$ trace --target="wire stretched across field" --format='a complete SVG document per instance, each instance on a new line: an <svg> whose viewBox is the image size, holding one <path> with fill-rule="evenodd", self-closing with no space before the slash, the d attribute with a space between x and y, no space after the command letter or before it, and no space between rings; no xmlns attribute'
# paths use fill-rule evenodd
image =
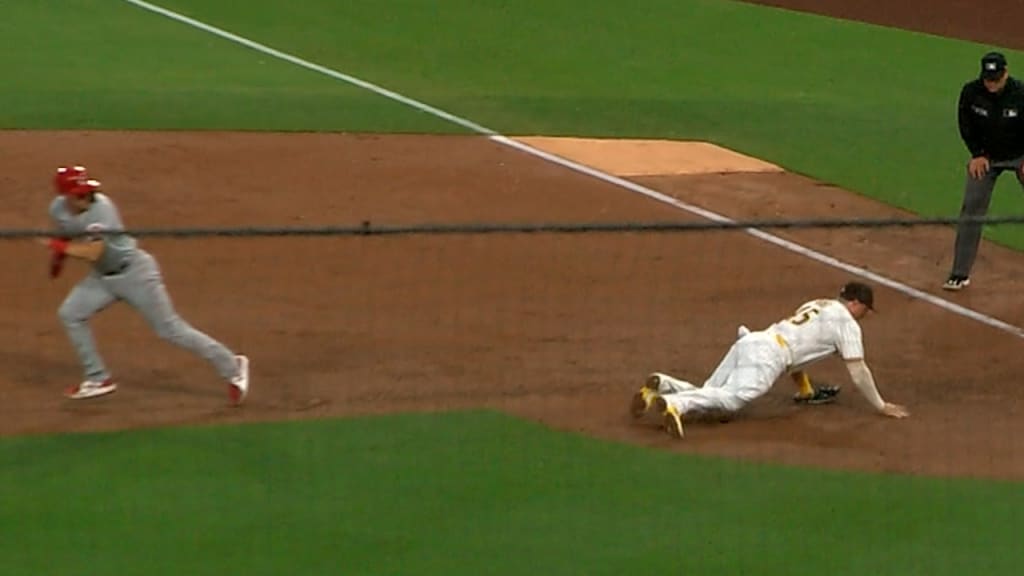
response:
<svg viewBox="0 0 1024 576"><path fill-rule="evenodd" d="M546 222L524 223L478 222L399 224L374 224L367 220L354 225L282 226L192 227L144 228L81 233L75 236L85 236L129 234L138 237L192 238L211 237L352 236L501 234L630 232L677 232L785 229L892 228L901 227L948 226L963 222L993 225L1023 224L1024 216L986 216L982 217L938 217L873 219L869 218L744 220L740 221L691 221L601 222ZM53 235L53 230L23 229L0 229L0 239L36 238Z"/></svg>

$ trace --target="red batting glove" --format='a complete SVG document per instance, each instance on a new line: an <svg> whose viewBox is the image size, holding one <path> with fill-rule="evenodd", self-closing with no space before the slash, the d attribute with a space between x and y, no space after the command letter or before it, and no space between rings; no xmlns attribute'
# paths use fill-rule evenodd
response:
<svg viewBox="0 0 1024 576"><path fill-rule="evenodd" d="M67 248L69 244L69 240L65 238L51 238L49 242L49 246L55 256L56 255L64 256L66 254Z"/></svg>
<svg viewBox="0 0 1024 576"><path fill-rule="evenodd" d="M66 254L53 253L51 256L49 270L49 275L51 279L57 278L61 274L64 264L66 258Z"/></svg>
<svg viewBox="0 0 1024 576"><path fill-rule="evenodd" d="M70 240L66 238L51 238L48 244L51 250L51 256L49 266L49 274L51 279L58 277L62 271L66 258L66 251Z"/></svg>

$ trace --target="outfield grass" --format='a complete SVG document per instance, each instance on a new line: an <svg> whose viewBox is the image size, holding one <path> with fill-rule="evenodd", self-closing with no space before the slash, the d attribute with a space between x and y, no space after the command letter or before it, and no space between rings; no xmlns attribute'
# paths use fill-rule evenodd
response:
<svg viewBox="0 0 1024 576"><path fill-rule="evenodd" d="M605 574L666 569L695 574L912 574L1011 573L1022 560L1014 523L1023 505L1020 485L831 473L733 463L600 443L487 413L218 428L0 440L0 566L17 574L304 574L523 574ZM652 136L707 139L926 214L953 214L959 203L962 155L952 114L959 85L972 74L982 46L725 2L651 0L632 13L616 2L445 0L442 8L420 1L247 3L245 11L224 0L168 0L164 5L308 59L383 85L506 133ZM16 2L6 6L0 29L12 50L0 51L0 116L4 127L397 131L461 131L456 126L115 1ZM1021 198L1013 193L998 196L994 212L1020 212ZM1024 246L1019 233L1003 227L994 236Z"/></svg>
<svg viewBox="0 0 1024 576"><path fill-rule="evenodd" d="M0 79L0 128L171 129L322 130L417 132L462 131L451 124L343 83L136 8L121 1L63 0L56 2L15 2L5 5L0 30L8 45L19 49L0 51L0 67L7 71Z"/></svg>
<svg viewBox="0 0 1024 576"><path fill-rule="evenodd" d="M1018 540L1015 513L1024 502L1018 485L809 471L676 455L562 434L505 416L485 412L441 415L397 415L380 418L9 439L0 444L0 519L4 527L0 556L20 574L276 575L285 574L627 574L635 570L703 574L782 574L807 573L860 576L864 574L1010 574L1024 559Z"/></svg>

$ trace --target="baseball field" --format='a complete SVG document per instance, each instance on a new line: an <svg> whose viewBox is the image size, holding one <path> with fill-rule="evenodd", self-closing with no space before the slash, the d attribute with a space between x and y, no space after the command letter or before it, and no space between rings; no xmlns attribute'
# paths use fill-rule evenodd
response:
<svg viewBox="0 0 1024 576"><path fill-rule="evenodd" d="M990 226L968 291L943 293L954 231L932 226L600 232L467 233L480 224L698 223L713 219L954 217L959 209L965 154L954 123L956 96L986 50L1004 50L1014 75L1024 44L1011 19L954 1L860 2L650 0L628 8L609 0L283 2L206 0L45 0L5 5L0 93L0 257L5 262L0 347L0 574L614 574L663 571L687 574L1013 574L1024 561L1017 534L1024 509L1024 390L1019 386L1024 232L1019 226ZM60 393L82 377L55 311L86 267L72 264L56 281L46 277L47 253L15 232L45 227L54 167L81 162L105 185L130 229L232 229L232 235L150 236L140 241L159 261L176 307L185 319L252 359L252 392L243 407L229 408L222 383L204 362L160 340L132 309L116 304L92 320L101 351L121 384L112 396L73 402ZM796 406L787 379L733 420L691 422L683 442L662 434L657 419L634 421L627 412L630 396L652 370L702 382L734 339L738 324L761 328L811 298L831 295L852 276L874 283L879 311L863 323L867 357L884 396L911 409L909 420L881 419L849 385L831 406ZM990 214L1022 214L1024 198L1008 176L999 183ZM348 234L366 221L373 226L464 227L463 233ZM842 363L829 361L811 370L817 380L847 384ZM340 227L322 236L255 233L301 227Z"/></svg>

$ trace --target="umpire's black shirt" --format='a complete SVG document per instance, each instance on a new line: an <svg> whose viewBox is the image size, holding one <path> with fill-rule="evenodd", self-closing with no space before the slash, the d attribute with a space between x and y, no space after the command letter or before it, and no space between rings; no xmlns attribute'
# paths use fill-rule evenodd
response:
<svg viewBox="0 0 1024 576"><path fill-rule="evenodd" d="M982 80L978 79L964 84L960 95L958 110L959 129L962 139L973 157L985 156L992 161L1015 159L1024 156L1024 83L1010 76L1001 92L993 94L986 89Z"/></svg>

